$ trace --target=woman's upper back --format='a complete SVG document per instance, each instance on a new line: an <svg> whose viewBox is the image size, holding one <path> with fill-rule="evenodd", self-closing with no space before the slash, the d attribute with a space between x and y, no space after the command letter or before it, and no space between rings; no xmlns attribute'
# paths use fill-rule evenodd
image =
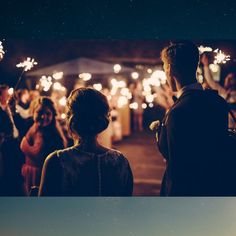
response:
<svg viewBox="0 0 236 236"><path fill-rule="evenodd" d="M133 179L132 172L130 168L128 160L118 151L110 149L98 154L87 152L79 149L79 146L75 146L55 152L48 157L46 161L41 184L42 188L41 195L51 195L74 196L123 196L132 195L133 185Z"/></svg>

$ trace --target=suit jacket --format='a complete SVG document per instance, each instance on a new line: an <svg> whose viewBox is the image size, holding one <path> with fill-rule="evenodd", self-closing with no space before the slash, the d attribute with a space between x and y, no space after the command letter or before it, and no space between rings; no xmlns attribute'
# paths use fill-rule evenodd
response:
<svg viewBox="0 0 236 236"><path fill-rule="evenodd" d="M231 194L230 190L231 184L229 181L230 176L227 175L228 169L227 169L224 144L228 126L228 109L227 104L215 91L209 90L186 90L175 103L166 115L159 130L158 145L160 150L167 162L167 166L162 183L161 195L168 196L222 196Z"/></svg>

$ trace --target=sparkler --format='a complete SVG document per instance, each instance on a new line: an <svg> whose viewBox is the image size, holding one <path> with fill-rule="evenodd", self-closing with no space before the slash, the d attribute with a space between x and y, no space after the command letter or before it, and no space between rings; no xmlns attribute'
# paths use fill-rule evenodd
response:
<svg viewBox="0 0 236 236"><path fill-rule="evenodd" d="M224 64L228 61L230 60L230 55L225 55L224 52L220 51L222 50L217 49L213 51L216 53L216 54L214 62L214 64Z"/></svg>
<svg viewBox="0 0 236 236"><path fill-rule="evenodd" d="M23 68L22 72L19 78L18 79L17 83L14 89L16 91L22 79L22 77L24 73L25 72L33 68L33 66L38 64L35 60L34 58L27 57L27 60L24 61L17 64L16 67L20 68L21 67Z"/></svg>
<svg viewBox="0 0 236 236"><path fill-rule="evenodd" d="M205 47L201 45L202 46L198 47L200 54L204 53L205 52L210 52L214 50L210 47Z"/></svg>
<svg viewBox="0 0 236 236"><path fill-rule="evenodd" d="M214 51L211 47L205 47L201 45L202 46L198 47L200 54L203 54L205 52L212 52L216 54L214 58L215 58L214 62L215 66L217 64L224 64L228 61L230 60L230 55L225 55L224 52L219 49L215 49Z"/></svg>
<svg viewBox="0 0 236 236"><path fill-rule="evenodd" d="M0 40L0 61L3 59L5 52L4 52L2 43Z"/></svg>

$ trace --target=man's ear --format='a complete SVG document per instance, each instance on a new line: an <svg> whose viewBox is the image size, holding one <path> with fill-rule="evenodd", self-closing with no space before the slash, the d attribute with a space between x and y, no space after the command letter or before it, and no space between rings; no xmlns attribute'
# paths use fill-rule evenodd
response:
<svg viewBox="0 0 236 236"><path fill-rule="evenodd" d="M169 73L171 77L174 76L175 76L175 70L173 66L169 64L168 71L169 69Z"/></svg>
<svg viewBox="0 0 236 236"><path fill-rule="evenodd" d="M174 93L175 92L177 91L176 78L176 74L174 69L173 66L169 65L169 69L168 67L169 71L170 79L171 87Z"/></svg>

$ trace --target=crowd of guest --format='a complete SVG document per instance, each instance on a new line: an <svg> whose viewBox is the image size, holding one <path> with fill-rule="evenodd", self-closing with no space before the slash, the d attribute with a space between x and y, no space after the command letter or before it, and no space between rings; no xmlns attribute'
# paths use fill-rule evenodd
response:
<svg viewBox="0 0 236 236"><path fill-rule="evenodd" d="M97 136L108 127L110 119L110 109L106 96L94 89L90 88L81 88L74 90L68 99L67 112L68 128L64 126L65 122L58 115L55 104L51 98L37 95L33 98L27 89L19 90L13 95L9 95L9 87L6 85L0 85L0 117L1 121L0 130L1 137L0 148L0 196L33 196L38 194L38 190L41 182L39 195L109 195L113 196L120 195L132 195L133 185L133 178L131 169L127 160L121 153L112 149L102 146L97 140ZM46 161L47 155L54 153ZM58 151L64 149L63 153Z"/></svg>
<svg viewBox="0 0 236 236"><path fill-rule="evenodd" d="M133 177L132 170L126 157L120 152L104 145L100 135L110 127L111 121L116 121L116 108L111 108L106 95L90 87L80 87L73 90L67 100L65 115L66 119L58 115L56 100L51 97L41 96L37 90L20 89L10 94L8 85L0 85L0 196L131 196L133 191ZM203 54L200 59L204 69L204 78L202 86L195 77L199 59L198 51L195 46L187 44L179 44L163 49L162 58L168 83L157 88L158 99L166 110L166 114L158 131L158 146L167 163L167 168L163 178L161 195L217 195L232 194L227 190L220 192L217 188L223 179L218 173L222 165L217 157L224 154L221 141L228 128L235 129L236 97L236 81L234 73L229 73L225 79L223 87L214 80L211 73L207 56ZM133 98L140 108L136 110L134 115L135 130L142 131L142 108L143 98L138 84L133 90ZM192 58L187 62L179 59L187 57ZM197 147L198 140L203 140L201 147ZM173 52L181 54L177 58ZM229 112L229 127L227 118ZM210 91L217 90L218 94ZM175 60L181 60L176 64ZM186 62L189 68L185 67Z"/></svg>

